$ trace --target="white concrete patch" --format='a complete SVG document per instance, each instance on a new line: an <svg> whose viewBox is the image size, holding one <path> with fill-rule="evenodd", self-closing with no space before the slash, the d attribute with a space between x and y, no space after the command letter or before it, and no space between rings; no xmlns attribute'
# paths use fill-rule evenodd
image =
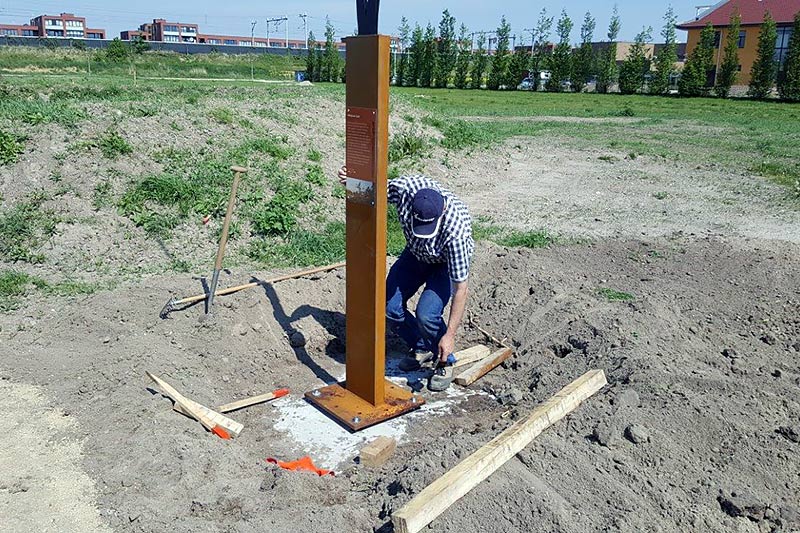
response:
<svg viewBox="0 0 800 533"><path fill-rule="evenodd" d="M394 437L399 443L403 442L409 424L433 417L450 413L457 404L476 394L487 394L480 391L469 390L453 385L447 391L433 395L419 410L352 434L304 399L290 396L276 400L273 404L279 417L274 426L277 430L287 433L301 450L310 456L318 467L337 471L346 463L356 457L361 447L378 436ZM390 360L387 366L387 374L390 380L397 384L408 388L407 382L414 383L425 383L419 379L427 374L420 372L398 378L397 362Z"/></svg>

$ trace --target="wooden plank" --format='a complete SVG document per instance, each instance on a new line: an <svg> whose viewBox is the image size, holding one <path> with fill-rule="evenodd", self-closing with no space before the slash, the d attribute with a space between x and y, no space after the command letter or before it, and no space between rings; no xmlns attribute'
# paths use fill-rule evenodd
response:
<svg viewBox="0 0 800 533"><path fill-rule="evenodd" d="M454 354L456 361L453 368L459 368L483 359L491 354L491 349L484 345L479 344L464 350L462 350Z"/></svg>
<svg viewBox="0 0 800 533"><path fill-rule="evenodd" d="M229 418L185 397L170 385L150 372L146 372L147 376L157 384L165 394L174 400L175 404L173 409L197 420L208 429L212 432L217 425L223 428L229 433L233 433L237 437L243 429L243 425Z"/></svg>
<svg viewBox="0 0 800 533"><path fill-rule="evenodd" d="M285 388L284 389L280 389L273 392L260 395L225 404L217 407L217 411L221 413L226 413L275 399L285 396L289 393L289 389Z"/></svg>
<svg viewBox="0 0 800 533"><path fill-rule="evenodd" d="M383 465L395 451L397 444L396 439L385 436L380 436L368 444L361 450L359 455L361 464L371 468L376 468Z"/></svg>
<svg viewBox="0 0 800 533"><path fill-rule="evenodd" d="M502 348L483 360L476 363L467 369L454 379L457 384L465 387L470 385L490 371L498 366L511 357L513 351L509 348Z"/></svg>
<svg viewBox="0 0 800 533"><path fill-rule="evenodd" d="M518 453L547 428L574 410L585 400L600 390L607 384L603 370L591 370L565 387L549 400L535 409L527 419L519 421L428 486L392 516L393 525L397 533L418 533L453 504Z"/></svg>

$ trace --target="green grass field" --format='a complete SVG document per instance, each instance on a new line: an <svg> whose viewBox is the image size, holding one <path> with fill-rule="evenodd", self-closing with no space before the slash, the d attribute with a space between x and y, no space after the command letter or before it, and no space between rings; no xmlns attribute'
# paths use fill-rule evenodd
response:
<svg viewBox="0 0 800 533"><path fill-rule="evenodd" d="M47 187L15 202L0 198L0 308L11 309L27 293L79 294L110 286L110 279L86 284L62 275L53 280L25 274L17 265L47 267L47 243L63 224L80 223L58 206L61 198L75 193L74 185L63 178L67 166L90 159L100 165L103 176L93 176L88 201L100 217L113 211L144 230L146 239L168 242L179 228L199 234L198 220L209 214L221 218L229 188L229 165L247 160L254 170L240 192L239 218L233 226L234 264L254 264L265 267L309 266L335 262L344 258L344 227L340 216L332 215L331 205L340 210L343 191L324 170L324 163L343 154L325 153L312 144L287 141L285 132L312 132L314 119L296 111L344 101L345 87L340 84L317 84L313 88L250 82L250 58L149 53L132 56L138 79L134 82L131 65L97 60L90 76L84 62L98 54L73 50L36 50L0 47L0 166L14 165L49 125L59 125L66 148L46 162L51 171ZM733 173L748 172L783 184L795 207L800 200L800 105L753 101L583 94L557 94L392 88L392 108L409 127L396 130L389 149L394 172L434 157L461 158L511 138L533 137L554 145L593 152L601 160L646 156L672 162L685 173L706 163ZM474 224L475 238L513 247L539 247L571 242L542 229L519 233L479 219ZM158 118L159 134L178 143L142 153L125 130L134 120ZM298 64L280 56L255 57L256 77L286 80ZM190 271L206 259L177 257L162 265L152 265L147 272ZM405 242L398 222L390 214L388 250L397 255ZM111 167L134 157L145 162L142 169L121 173ZM192 146L182 146L187 129L216 131L208 138L194 138ZM441 141L421 133L420 123L441 130ZM99 131L90 127L98 114L105 118ZM272 131L257 126L261 119L272 121ZM180 80L146 79L150 76L184 78ZM236 82L189 78L234 78Z"/></svg>
<svg viewBox="0 0 800 533"><path fill-rule="evenodd" d="M588 94L561 94L417 89L413 88L395 88L394 94L430 113L432 124L440 127L446 137L445 142L455 147L489 143L515 136L543 137L587 148L608 149L627 154L656 156L688 163L712 163L765 176L791 189L797 188L800 177L800 104L730 99L661 97ZM557 117L596 119L592 121L557 120ZM547 121L536 121L536 117L548 117ZM479 116L483 121L470 120Z"/></svg>
<svg viewBox="0 0 800 533"><path fill-rule="evenodd" d="M0 46L0 74L29 74L72 75L79 74L121 77L132 77L135 70L137 77L223 78L232 79L250 79L252 66L253 78L261 80L293 80L293 70L304 69L304 59L295 57L269 54L257 55L236 55L214 54L183 55L178 53L149 51L141 54L133 54L121 61L110 60L103 51L60 48L56 49Z"/></svg>

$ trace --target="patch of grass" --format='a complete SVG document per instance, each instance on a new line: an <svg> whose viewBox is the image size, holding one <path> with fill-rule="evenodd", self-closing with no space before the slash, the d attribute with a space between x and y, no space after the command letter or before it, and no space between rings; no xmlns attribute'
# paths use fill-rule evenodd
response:
<svg viewBox="0 0 800 533"><path fill-rule="evenodd" d="M72 297L82 295L87 295L95 293L101 288L101 284L81 281L79 280L69 279L55 284L49 284L39 287L45 294L57 296Z"/></svg>
<svg viewBox="0 0 800 533"><path fill-rule="evenodd" d="M474 146L486 146L498 139L486 128L479 124L462 120L448 121L441 129L444 136L441 143L446 148L453 150L457 150Z"/></svg>
<svg viewBox="0 0 800 533"><path fill-rule="evenodd" d="M13 310L19 306L20 298L27 293L30 282L30 276L26 273L13 270L5 270L0 273L0 312L5 312Z"/></svg>
<svg viewBox="0 0 800 533"><path fill-rule="evenodd" d="M300 206L310 200L313 196L312 190L308 184L292 181L287 179L278 187L274 196L265 204L261 207L253 210L251 215L254 233L265 236L277 236L286 235L296 227Z"/></svg>
<svg viewBox="0 0 800 533"><path fill-rule="evenodd" d="M310 148L308 151L307 155L307 159L312 162L319 163L322 161L322 154L318 150L314 148Z"/></svg>
<svg viewBox="0 0 800 533"><path fill-rule="evenodd" d="M40 263L44 261L44 255L34 252L43 245L46 240L54 235L58 220L52 212L41 208L43 198L39 197L26 202L19 203L7 209L0 212L0 258L9 262L20 261L35 263Z"/></svg>
<svg viewBox="0 0 800 533"><path fill-rule="evenodd" d="M81 120L86 118L85 113L73 106L64 102L56 101L47 101L39 99L32 99L16 96L18 97L0 98L0 118L11 120L17 120L29 125L37 125L57 123L69 128L75 128Z"/></svg>
<svg viewBox="0 0 800 533"><path fill-rule="evenodd" d="M616 157L612 155L604 155L598 157L598 160L603 161L609 163L613 163L618 161L620 160Z"/></svg>
<svg viewBox="0 0 800 533"><path fill-rule="evenodd" d="M419 129L415 127L409 127L393 135L389 144L388 155L390 163L396 163L408 158L417 159L425 157L429 150L429 142L421 133Z"/></svg>
<svg viewBox="0 0 800 533"><path fill-rule="evenodd" d="M602 287L597 290L598 293L605 298L610 301L620 301L627 302L632 301L636 298L632 294L605 287Z"/></svg>
<svg viewBox="0 0 800 533"><path fill-rule="evenodd" d="M104 207L110 206L112 202L111 197L112 186L110 181L108 179L104 179L95 185L93 193L93 207L98 210Z"/></svg>
<svg viewBox="0 0 800 533"><path fill-rule="evenodd" d="M297 228L286 234L283 240L257 240L252 243L247 254L253 259L265 265L272 266L296 266L300 267L321 265L342 261L345 255L345 224L340 222L329 222L320 233Z"/></svg>
<svg viewBox="0 0 800 533"><path fill-rule="evenodd" d="M191 265L188 261L181 259L174 259L170 262L169 269L175 272L182 273L187 273L191 271Z"/></svg>
<svg viewBox="0 0 800 533"><path fill-rule="evenodd" d="M25 147L22 137L0 130L0 165L5 165L15 163L20 155L24 152Z"/></svg>
<svg viewBox="0 0 800 533"><path fill-rule="evenodd" d="M241 153L244 159L246 159L246 154L253 153L264 153L269 155L278 160L283 161L288 159L293 155L295 151L288 143L288 137L284 135L279 137L272 136L253 139L244 142L234 154Z"/></svg>
<svg viewBox="0 0 800 533"><path fill-rule="evenodd" d="M306 174L305 178L307 182L320 187L325 185L328 181L325 176L324 169L320 165L316 164L310 164L306 166Z"/></svg>
<svg viewBox="0 0 800 533"><path fill-rule="evenodd" d="M540 248L549 246L557 242L557 238L545 230L536 230L532 231L514 231L507 235L498 238L495 242L501 245L511 247Z"/></svg>
<svg viewBox="0 0 800 533"><path fill-rule="evenodd" d="M99 148L104 157L112 160L124 155L129 155L134 151L132 146L115 130L109 128L104 134L94 141L93 146Z"/></svg>
<svg viewBox="0 0 800 533"><path fill-rule="evenodd" d="M800 163L796 162L769 162L765 161L751 167L750 171L758 175L766 177L775 182L788 188L796 197L800 198Z"/></svg>
<svg viewBox="0 0 800 533"><path fill-rule="evenodd" d="M234 121L234 116L232 111L228 108L216 108L210 111L209 115L218 122L222 124L232 124Z"/></svg>

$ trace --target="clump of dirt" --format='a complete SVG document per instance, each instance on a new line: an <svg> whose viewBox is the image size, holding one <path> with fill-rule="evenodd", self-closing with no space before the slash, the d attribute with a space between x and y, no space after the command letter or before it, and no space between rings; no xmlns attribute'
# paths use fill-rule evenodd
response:
<svg viewBox="0 0 800 533"><path fill-rule="evenodd" d="M226 529L291 531L390 531L390 514L439 476L582 373L593 368L605 369L610 385L544 434L434 522L438 531L498 531L649 530L657 523L660 531L787 530L799 527L796 429L800 424L800 246L772 241L729 241L713 238L678 238L573 244L533 251L480 244L475 257L470 306L478 323L515 346L515 356L472 386L490 394L473 396L450 413L414 423L388 463L375 471L350 462L334 477L281 471L264 461L269 456L292 460L305 454L274 427L276 412L269 405L240 411L235 417L247 427L239 438L228 443L203 432L195 422L172 412L170 402L150 387L143 371L153 371L198 401L212 405L289 385L295 395L340 376L344 367L344 270L219 298L215 322L208 326L198 325L199 306L175 313L170 320L160 320L157 313L171 293L192 294L198 287L188 276L159 276L86 297L72 307L57 300L32 302L25 312L0 317L4 366L13 381L38 386L78 424L65 438L83 440L84 468L95 482L100 515L114 529L128 531ZM268 275L234 270L220 282L224 286ZM486 339L467 326L459 340L463 347ZM603 287L631 295L631 301L610 300ZM304 343L290 340L301 331Z"/></svg>

